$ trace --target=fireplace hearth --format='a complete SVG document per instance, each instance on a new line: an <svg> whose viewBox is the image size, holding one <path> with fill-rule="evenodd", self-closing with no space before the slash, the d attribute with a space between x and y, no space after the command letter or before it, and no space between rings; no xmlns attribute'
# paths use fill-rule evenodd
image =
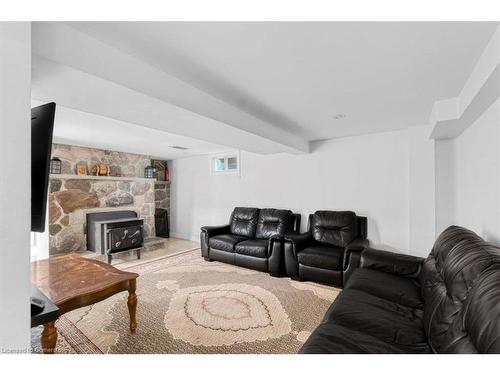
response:
<svg viewBox="0 0 500 375"><path fill-rule="evenodd" d="M106 255L108 263L111 263L113 254L120 252L133 250L137 250L137 257L139 260L144 243L143 219L138 218L136 211L126 210L122 211L113 211L89 213L86 215L87 233L87 250Z"/></svg>

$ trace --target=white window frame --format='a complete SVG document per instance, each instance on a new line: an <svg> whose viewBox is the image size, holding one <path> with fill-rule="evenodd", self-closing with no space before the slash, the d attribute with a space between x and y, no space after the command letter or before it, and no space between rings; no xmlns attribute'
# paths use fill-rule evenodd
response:
<svg viewBox="0 0 500 375"><path fill-rule="evenodd" d="M240 169L241 171L240 162L240 156L239 152L228 152L230 153L216 154L212 154L210 157L210 169L211 175L240 175ZM225 168L223 171L219 171L215 170L215 160L224 158L225 162ZM237 168L232 170L227 169L228 163L228 158L236 158L237 162Z"/></svg>

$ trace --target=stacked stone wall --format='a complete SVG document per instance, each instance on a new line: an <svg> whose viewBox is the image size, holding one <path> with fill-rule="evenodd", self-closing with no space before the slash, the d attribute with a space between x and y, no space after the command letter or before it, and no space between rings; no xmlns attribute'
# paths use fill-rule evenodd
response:
<svg viewBox="0 0 500 375"><path fill-rule="evenodd" d="M144 168L152 162L149 156L63 145L54 144L52 156L60 158L63 164L62 172L65 176L52 175L50 179L48 204L49 220L49 249L51 255L86 250L86 214L90 212L118 210L133 210L137 212L139 217L144 218L145 237L155 236L154 220L155 204L157 192L154 179L148 180L143 178ZM111 172L115 177L81 177L76 175L76 164L87 163L90 171L94 164L104 164L111 167ZM166 202L162 200L159 204L164 208L170 208L164 206Z"/></svg>

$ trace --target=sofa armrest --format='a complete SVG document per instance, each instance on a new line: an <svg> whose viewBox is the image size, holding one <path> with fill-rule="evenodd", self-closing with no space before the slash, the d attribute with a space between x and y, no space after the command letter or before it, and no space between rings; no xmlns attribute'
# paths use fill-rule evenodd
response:
<svg viewBox="0 0 500 375"><path fill-rule="evenodd" d="M271 256L276 248L281 246L282 248L284 240L284 235L280 234L273 234L268 240L268 256Z"/></svg>
<svg viewBox="0 0 500 375"><path fill-rule="evenodd" d="M284 234L274 234L269 238L268 245L268 271L270 275L275 277L280 276L283 274L284 254L283 256L284 246Z"/></svg>
<svg viewBox="0 0 500 375"><path fill-rule="evenodd" d="M299 267L297 253L304 248L311 242L312 238L311 234L307 232L300 234L293 232L285 233L285 237L283 242L284 246L285 267L287 275L292 278L299 278Z"/></svg>
<svg viewBox="0 0 500 375"><path fill-rule="evenodd" d="M307 246L310 242L312 238L311 234L307 232L305 233L300 234L294 233L289 233L285 234L284 239L287 242L291 243L293 246L295 252L297 252L301 250Z"/></svg>
<svg viewBox="0 0 500 375"><path fill-rule="evenodd" d="M220 226L207 226L201 227L201 231L209 236L214 236L216 235L230 233L230 225L222 225Z"/></svg>
<svg viewBox="0 0 500 375"><path fill-rule="evenodd" d="M351 275L355 269L359 268L360 264L360 260L362 251L369 247L369 240L362 238L356 238L347 245L344 252L343 267L343 285L346 285L347 280Z"/></svg>
<svg viewBox="0 0 500 375"><path fill-rule="evenodd" d="M230 225L223 225L221 226L207 226L201 227L200 240L201 255L206 259L210 259L209 241L209 237L216 236L216 235L230 233Z"/></svg>
<svg viewBox="0 0 500 375"><path fill-rule="evenodd" d="M360 260L362 252L365 250L365 247L355 246L349 247L348 245L345 249L344 254L343 266L342 281L344 287L352 274L356 269L360 267Z"/></svg>
<svg viewBox="0 0 500 375"><path fill-rule="evenodd" d="M286 235L280 234L276 234L272 235L269 239L271 241L284 240L285 236Z"/></svg>
<svg viewBox="0 0 500 375"><path fill-rule="evenodd" d="M415 278L419 276L422 265L424 261L424 258L386 251L378 250L368 248L361 253L360 266L364 268L374 269L383 272L389 273L403 277L411 278Z"/></svg>
<svg viewBox="0 0 500 375"><path fill-rule="evenodd" d="M363 250L369 247L369 240L367 239L360 238L356 238L347 245L345 249L346 252L358 250Z"/></svg>

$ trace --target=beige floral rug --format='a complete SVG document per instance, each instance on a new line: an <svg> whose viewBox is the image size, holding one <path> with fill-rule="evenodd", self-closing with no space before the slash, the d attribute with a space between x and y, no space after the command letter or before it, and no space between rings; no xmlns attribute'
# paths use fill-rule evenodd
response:
<svg viewBox="0 0 500 375"><path fill-rule="evenodd" d="M264 273L217 262L204 262L198 250L185 253L147 262L120 264L118 268L139 273L137 288L138 301L136 334L130 334L128 312L126 303L127 292L120 293L102 302L70 312L59 318L56 324L59 334L56 353L236 353L275 354L296 353L315 327L319 324L325 312L339 293L339 289L313 283L294 281L288 278L276 278ZM32 329L32 344L34 351L38 351L41 326Z"/></svg>

